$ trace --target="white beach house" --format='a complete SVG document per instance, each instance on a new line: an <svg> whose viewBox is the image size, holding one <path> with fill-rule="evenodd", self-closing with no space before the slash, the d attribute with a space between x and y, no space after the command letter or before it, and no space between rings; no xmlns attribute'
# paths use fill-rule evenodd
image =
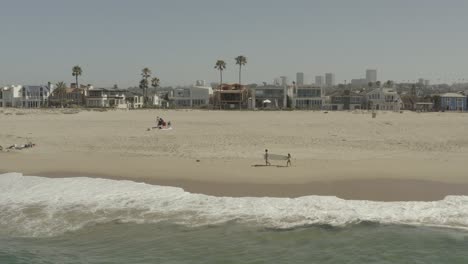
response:
<svg viewBox="0 0 468 264"><path fill-rule="evenodd" d="M367 100L370 105L370 109L381 110L396 111L400 111L403 103L399 95L394 88L377 88L367 93Z"/></svg>
<svg viewBox="0 0 468 264"><path fill-rule="evenodd" d="M48 99L50 95L54 90L54 86L50 84L46 85L28 85L24 86L20 85L12 85L2 88L1 92L1 96L0 103L2 107L8 107L31 108L35 108L44 107L48 106Z"/></svg>
<svg viewBox="0 0 468 264"><path fill-rule="evenodd" d="M292 107L298 109L321 110L323 105L324 100L322 88L317 86L293 86L290 91L290 95L292 98Z"/></svg>
<svg viewBox="0 0 468 264"><path fill-rule="evenodd" d="M126 108L128 107L125 94L128 90L116 89L112 89L99 88L95 89L88 90L88 94L86 97L86 107L95 107L102 108L100 107L119 108Z"/></svg>

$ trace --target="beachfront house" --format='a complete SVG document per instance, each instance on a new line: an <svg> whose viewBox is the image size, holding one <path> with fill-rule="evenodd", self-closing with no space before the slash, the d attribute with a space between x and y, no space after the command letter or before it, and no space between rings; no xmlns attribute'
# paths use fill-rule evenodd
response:
<svg viewBox="0 0 468 264"><path fill-rule="evenodd" d="M171 107L180 108L194 108L205 107L209 105L209 101L210 97L209 92L210 90L204 87L199 87L194 86L190 87L183 87L175 88L170 92L168 97Z"/></svg>
<svg viewBox="0 0 468 264"><path fill-rule="evenodd" d="M0 106L3 107L21 107L21 92L22 86L20 85L12 85L1 88L0 93Z"/></svg>
<svg viewBox="0 0 468 264"><path fill-rule="evenodd" d="M295 86L290 87L289 90L290 96L292 100L292 107L298 109L321 110L324 102L323 92L321 87L305 85L306 86Z"/></svg>
<svg viewBox="0 0 468 264"><path fill-rule="evenodd" d="M49 98L49 106L61 106L65 107L76 106L84 106L85 104L85 99L86 89L84 88L66 88L62 90L60 89L55 89L51 96Z"/></svg>
<svg viewBox="0 0 468 264"><path fill-rule="evenodd" d="M228 84L224 84L214 92L213 97L214 107L220 109L239 109L246 108L248 104L248 90L246 86L238 84L234 84L230 85Z"/></svg>
<svg viewBox="0 0 468 264"><path fill-rule="evenodd" d="M144 103L144 99L143 95L133 92L127 91L125 94L125 99L127 103L129 109L136 109L143 108Z"/></svg>
<svg viewBox="0 0 468 264"><path fill-rule="evenodd" d="M50 95L54 88L54 86L50 84L46 85L41 85L37 86L33 85L28 85L24 86L20 85L13 85L5 87L1 90L2 95L1 104L4 107L34 108L44 107L48 106L48 99Z"/></svg>
<svg viewBox="0 0 468 264"><path fill-rule="evenodd" d="M402 107L403 103L399 95L394 88L377 88L367 93L367 99L370 109L378 110L395 111L399 111Z"/></svg>
<svg viewBox="0 0 468 264"><path fill-rule="evenodd" d="M446 93L440 95L441 101L441 109L444 111L467 111L467 98L465 95L457 93Z"/></svg>
<svg viewBox="0 0 468 264"><path fill-rule="evenodd" d="M251 99L250 108L255 109L282 109L287 107L287 86L271 85L266 85L266 84L262 86L252 87L251 90Z"/></svg>
<svg viewBox="0 0 468 264"><path fill-rule="evenodd" d="M86 107L92 107L103 108L101 107L110 108L127 108L128 106L126 100L125 94L127 90L120 89L116 89L96 88L97 89L92 89L88 91L88 95L86 97Z"/></svg>
<svg viewBox="0 0 468 264"><path fill-rule="evenodd" d="M329 110L353 110L360 109L363 107L365 100L365 96L359 93L354 92L349 90L340 90L333 92L330 96L330 103L328 106Z"/></svg>

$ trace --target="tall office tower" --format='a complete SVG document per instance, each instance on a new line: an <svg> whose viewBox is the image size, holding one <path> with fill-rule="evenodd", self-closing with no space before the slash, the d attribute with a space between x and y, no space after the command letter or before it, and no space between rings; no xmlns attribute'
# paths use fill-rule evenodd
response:
<svg viewBox="0 0 468 264"><path fill-rule="evenodd" d="M326 73L325 76L325 83L327 87L333 87L335 84L335 74L333 73Z"/></svg>
<svg viewBox="0 0 468 264"><path fill-rule="evenodd" d="M324 76L315 76L315 85L321 87L324 85Z"/></svg>
<svg viewBox="0 0 468 264"><path fill-rule="evenodd" d="M296 84L299 86L303 86L304 84L304 73L302 72L297 72L296 75Z"/></svg>
<svg viewBox="0 0 468 264"><path fill-rule="evenodd" d="M286 76L282 76L280 77L281 79L281 85L283 86L287 86L288 84L288 80Z"/></svg>
<svg viewBox="0 0 468 264"><path fill-rule="evenodd" d="M373 69L367 69L366 72L366 80L369 84L369 82L375 83L377 80L377 70Z"/></svg>

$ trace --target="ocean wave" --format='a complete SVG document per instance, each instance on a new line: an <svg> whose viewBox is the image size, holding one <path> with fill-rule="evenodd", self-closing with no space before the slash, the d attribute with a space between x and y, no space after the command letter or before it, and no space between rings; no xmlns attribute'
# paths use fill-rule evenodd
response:
<svg viewBox="0 0 468 264"><path fill-rule="evenodd" d="M70 178L52 178L25 176L19 173L0 174L0 234L4 235L34 237L53 236L76 230L92 225L116 222L131 223L151 223L166 222L190 226L200 226L225 223L231 221L256 224L267 228L284 229L313 225L343 226L365 222L372 222L384 224L402 224L436 226L456 228L468 228L468 196L448 196L441 201L427 202L382 202L345 200L330 196L306 196L298 198L262 198L244 197L240 198L218 197L189 193L180 188L158 186L134 182L82 177Z"/></svg>

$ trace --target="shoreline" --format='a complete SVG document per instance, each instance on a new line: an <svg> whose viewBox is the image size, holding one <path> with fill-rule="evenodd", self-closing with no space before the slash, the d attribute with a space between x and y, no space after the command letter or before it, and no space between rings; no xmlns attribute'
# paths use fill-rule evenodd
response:
<svg viewBox="0 0 468 264"><path fill-rule="evenodd" d="M153 157L121 157L111 154L103 156L94 153L80 154L42 155L36 156L31 153L0 153L0 173L18 172L26 176L36 176L56 178L77 177L102 178L116 180L125 180L163 186L179 187L188 192L217 196L242 197L283 197L293 198L312 195L333 196L348 200L397 201L434 201L443 199L446 195L468 195L468 182L464 177L464 170L456 171L442 181L438 175L447 168L457 165L453 161L444 165L431 161L410 162L398 161L402 166L393 170L390 174L378 168L388 163L397 162L393 160L372 160L373 166L368 168L363 165L371 161L321 160L294 160L294 167L251 167L257 160L202 160L198 162L191 159ZM309 172L315 169L315 173Z"/></svg>
<svg viewBox="0 0 468 264"><path fill-rule="evenodd" d="M55 178L66 178L77 177L98 178L122 181L128 181L139 182L153 185L182 188L187 192L218 197L259 197L282 198L297 198L305 196L335 196L341 199L348 200L360 200L385 202L408 201L423 201L427 202L443 200L447 196L468 195L468 183L451 183L423 180L399 179L360 179L325 181L317 181L300 184L291 184L244 183L240 182L236 183L214 182L179 179L172 180L168 179L146 178L127 178L119 176L103 175L90 175L74 172L66 172L35 173L34 175L23 175L27 177L32 176ZM1 170L0 174L10 173Z"/></svg>

